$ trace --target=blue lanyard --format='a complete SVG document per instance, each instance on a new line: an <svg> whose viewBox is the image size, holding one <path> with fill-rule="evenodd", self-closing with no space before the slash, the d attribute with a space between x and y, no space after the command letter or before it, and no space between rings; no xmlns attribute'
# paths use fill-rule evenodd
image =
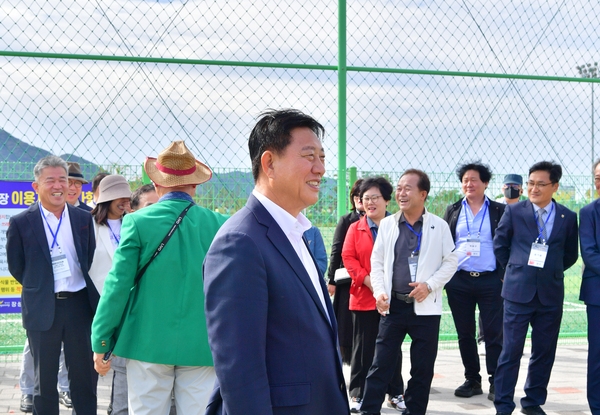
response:
<svg viewBox="0 0 600 415"><path fill-rule="evenodd" d="M539 231L539 234L537 238L536 242L539 241L540 237L542 237L543 232L546 228L549 219L554 208L554 203L551 202L551 207L550 212L549 212L542 228L540 228L538 220L537 221L535 210L534 213L534 218ZM545 245L545 240L543 240L543 241Z"/></svg>
<svg viewBox="0 0 600 415"><path fill-rule="evenodd" d="M113 237L117 243L117 245L119 245L120 239L113 231L109 224L108 223L107 221L107 225Z"/></svg>
<svg viewBox="0 0 600 415"><path fill-rule="evenodd" d="M465 198L463 201L463 206L465 210L465 218L467 226L468 234L469 237L471 235L470 230L468 214L467 212L471 210L468 207L468 205ZM478 232L478 238L480 235L481 231L483 222L484 222L488 207L488 204L486 200L484 200L484 204L485 206L483 214ZM475 217L474 215L473 218L473 222L474 224Z"/></svg>
<svg viewBox="0 0 600 415"><path fill-rule="evenodd" d="M415 250L414 249L412 253L411 254L412 257L414 254L418 254L420 251L421 238L422 234L422 228L421 231L419 233L415 232L414 228L407 222L405 221L404 223L413 234L417 236L418 240L417 246Z"/></svg>
<svg viewBox="0 0 600 415"><path fill-rule="evenodd" d="M40 203L40 212L42 217L46 223L49 230L53 238L53 242L50 249L53 250L55 245L58 246L57 239L58 233L62 222L63 214L61 214L57 228L56 233L52 231L52 230L47 219L44 214ZM60 250L60 245L59 248Z"/></svg>

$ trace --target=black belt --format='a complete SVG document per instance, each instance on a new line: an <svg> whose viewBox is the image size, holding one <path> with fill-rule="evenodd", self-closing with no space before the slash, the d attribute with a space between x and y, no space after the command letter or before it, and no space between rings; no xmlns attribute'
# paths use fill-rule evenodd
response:
<svg viewBox="0 0 600 415"><path fill-rule="evenodd" d="M497 271L490 271L482 272L472 271L460 270L461 273L468 275L472 277L482 277L488 275L493 274Z"/></svg>
<svg viewBox="0 0 600 415"><path fill-rule="evenodd" d="M75 295L79 293L79 291L77 292L70 292L65 291L61 292L55 293L55 298L58 299L63 300L61 299L66 299L74 297Z"/></svg>
<svg viewBox="0 0 600 415"><path fill-rule="evenodd" d="M406 303L413 303L414 301L414 297L411 297L407 294L403 294L393 291L392 290L392 295L393 297Z"/></svg>

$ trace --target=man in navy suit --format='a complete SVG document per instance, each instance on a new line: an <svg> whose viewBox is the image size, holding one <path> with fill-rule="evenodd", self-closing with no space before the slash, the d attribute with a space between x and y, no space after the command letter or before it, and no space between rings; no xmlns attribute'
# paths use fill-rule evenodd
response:
<svg viewBox="0 0 600 415"><path fill-rule="evenodd" d="M494 239L494 251L498 262L505 270L503 289L504 307L503 329L504 333L503 348L499 358L495 378L495 405L498 415L511 414L515 408L514 392L528 327L531 323L532 330L531 334L532 350L525 387L525 397L521 399L522 413L530 415L541 415L546 414L541 407L546 401L549 378L554 361L563 308L564 290L564 272L574 264L578 257L578 235L576 214L553 200L552 196L558 189L562 171L560 165L546 161L535 163L530 169L527 185L529 200L507 206L498 226Z"/></svg>
<svg viewBox="0 0 600 415"><path fill-rule="evenodd" d="M600 321L600 199L597 199L580 210L580 239L581 253L584 265L580 295L580 300L584 301L586 305L588 318L588 345L587 397L592 415L600 415L600 332L597 328ZM596 190L600 196L600 158L594 164L594 178Z"/></svg>
<svg viewBox="0 0 600 415"><path fill-rule="evenodd" d="M255 185L246 206L229 219L218 232L205 258L204 273L205 306L209 340L214 360L217 381L206 414L249 414L340 415L350 413L337 343L337 328L335 318L322 275L309 251L303 234L312 225L300 211L317 202L324 169L324 152L320 141L324 134L323 126L312 118L296 110L273 110L264 112L249 136L249 148Z"/></svg>
<svg viewBox="0 0 600 415"><path fill-rule="evenodd" d="M39 196L38 202L25 211L11 218L8 230L6 247L9 271L22 286L22 316L33 358L35 373L34 379L33 414L59 415L59 397L56 387L61 347L63 342L73 407L79 415L96 415L96 375L93 369L92 355L90 339L92 319L100 296L87 273L92 262L95 245L92 217L89 213L66 203L68 183L66 162L55 156L47 156L39 161L34 168L35 181L32 186Z"/></svg>

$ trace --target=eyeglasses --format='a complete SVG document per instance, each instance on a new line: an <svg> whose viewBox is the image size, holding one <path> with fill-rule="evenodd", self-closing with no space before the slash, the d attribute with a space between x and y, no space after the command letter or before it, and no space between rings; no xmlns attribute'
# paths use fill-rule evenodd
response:
<svg viewBox="0 0 600 415"><path fill-rule="evenodd" d="M376 195L374 196L366 196L362 198L363 204L369 203L371 200L373 203L377 203L378 201L382 196L380 195Z"/></svg>
<svg viewBox="0 0 600 415"><path fill-rule="evenodd" d="M81 188L82 186L82 182L74 180L68 180L68 186L75 186L77 188Z"/></svg>
<svg viewBox="0 0 600 415"><path fill-rule="evenodd" d="M528 181L527 184L528 187L531 188L537 187L539 189L543 189L548 186L554 184L553 182L547 183L541 182L535 183L537 182Z"/></svg>

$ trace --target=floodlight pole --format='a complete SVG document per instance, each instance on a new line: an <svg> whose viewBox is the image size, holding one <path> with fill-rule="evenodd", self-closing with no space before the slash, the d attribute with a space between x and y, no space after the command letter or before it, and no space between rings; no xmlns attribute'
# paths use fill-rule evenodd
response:
<svg viewBox="0 0 600 415"><path fill-rule="evenodd" d="M598 63L594 62L593 64L589 64L589 63L578 66L576 68L582 78L599 78ZM595 127L594 123L595 119L594 106L594 82L591 85L591 166L593 166L595 159L594 145L595 141L594 135L595 131ZM595 185L593 177L592 179L591 197L593 200L595 189Z"/></svg>

